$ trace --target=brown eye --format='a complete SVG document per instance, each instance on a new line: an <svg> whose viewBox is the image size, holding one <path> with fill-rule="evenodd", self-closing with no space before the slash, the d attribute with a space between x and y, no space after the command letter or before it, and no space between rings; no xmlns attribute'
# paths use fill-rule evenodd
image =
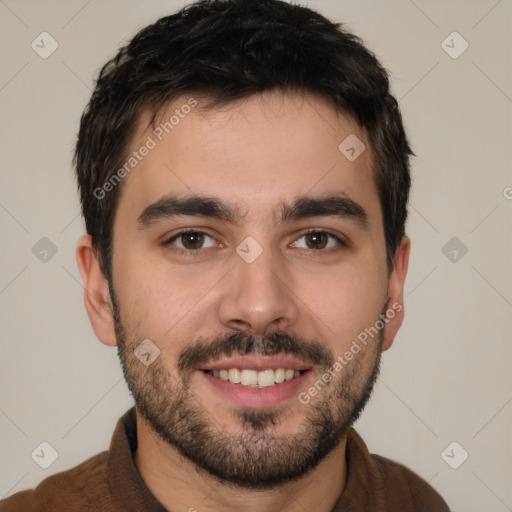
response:
<svg viewBox="0 0 512 512"><path fill-rule="evenodd" d="M326 252L331 249L338 245L345 248L347 245L344 241L337 236L329 232L314 230L303 234L296 242L291 246L300 248ZM299 242L302 238L305 242L299 243Z"/></svg>
<svg viewBox="0 0 512 512"><path fill-rule="evenodd" d="M196 232L189 232L181 235L181 240L183 245L185 249L200 249L204 241L204 237L202 233Z"/></svg>
<svg viewBox="0 0 512 512"><path fill-rule="evenodd" d="M328 238L327 233L315 232L313 233L309 233L305 236L307 241L306 243L309 249L324 249L328 242Z"/></svg>
<svg viewBox="0 0 512 512"><path fill-rule="evenodd" d="M190 252L188 253L197 252L201 250L215 245L215 241L209 234L202 232L189 230L191 231L182 231L178 233L165 242L164 245L169 246L174 246L177 251ZM210 242L207 242L209 238Z"/></svg>

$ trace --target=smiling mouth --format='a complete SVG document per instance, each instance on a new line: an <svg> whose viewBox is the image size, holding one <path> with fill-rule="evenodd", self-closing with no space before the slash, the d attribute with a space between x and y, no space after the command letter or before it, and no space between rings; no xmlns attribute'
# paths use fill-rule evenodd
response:
<svg viewBox="0 0 512 512"><path fill-rule="evenodd" d="M209 370L202 370L207 374L219 379L223 381L227 381L233 384L238 384L242 386L254 388L264 388L278 385L288 381L294 380L304 374L307 370L302 371L298 370L282 368L273 369L271 368L260 371L249 369L229 368L231 369Z"/></svg>

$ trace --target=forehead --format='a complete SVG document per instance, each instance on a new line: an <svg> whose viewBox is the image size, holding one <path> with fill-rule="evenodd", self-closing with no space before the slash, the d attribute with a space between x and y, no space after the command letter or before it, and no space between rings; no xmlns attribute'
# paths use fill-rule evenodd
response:
<svg viewBox="0 0 512 512"><path fill-rule="evenodd" d="M126 159L132 158L134 166L123 181L118 207L127 206L134 214L166 194L224 197L261 221L269 215L275 217L276 207L306 194L342 193L358 201L370 201L369 208L378 208L378 198L372 171L372 155L364 133L352 117L336 110L324 99L312 94L286 94L273 92L251 96L219 108L203 109L206 99L194 94L183 95L159 111L151 126L151 111L145 109L139 117L133 137L127 148Z"/></svg>

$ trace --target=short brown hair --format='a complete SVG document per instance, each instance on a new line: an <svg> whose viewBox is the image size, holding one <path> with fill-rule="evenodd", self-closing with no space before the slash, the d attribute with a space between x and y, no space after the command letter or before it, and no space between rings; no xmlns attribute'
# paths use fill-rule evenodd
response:
<svg viewBox="0 0 512 512"><path fill-rule="evenodd" d="M392 269L394 253L404 234L410 184L409 157L413 154L409 146L396 100L390 93L387 73L360 39L311 9L278 0L202 0L188 5L176 14L162 18L143 29L102 68L90 101L82 116L74 158L82 209L87 231L98 253L104 274L111 278L112 231L119 187L115 187L101 198L95 192L107 182L125 162L127 148L141 110L148 106L152 109L154 121L158 111L176 97L197 91L206 92L213 101L205 106L211 108L266 91L316 93L329 100L336 109L352 114L368 136L375 162L375 177L382 207L388 267Z"/></svg>

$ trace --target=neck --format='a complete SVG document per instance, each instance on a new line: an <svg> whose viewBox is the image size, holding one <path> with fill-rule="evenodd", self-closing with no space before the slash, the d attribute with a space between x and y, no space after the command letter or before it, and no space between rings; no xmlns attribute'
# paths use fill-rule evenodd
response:
<svg viewBox="0 0 512 512"><path fill-rule="evenodd" d="M207 512L229 512L241 510L245 512L254 512L264 510L271 512L302 512L306 510L314 510L318 512L331 512L344 489L346 477L346 465L345 458L346 438L316 467L299 480L285 483L269 489L262 490L244 489L228 484L222 484L183 456L174 448L159 438L136 409L138 446L134 456L136 466L142 478L153 495L167 510L181 510Z"/></svg>

